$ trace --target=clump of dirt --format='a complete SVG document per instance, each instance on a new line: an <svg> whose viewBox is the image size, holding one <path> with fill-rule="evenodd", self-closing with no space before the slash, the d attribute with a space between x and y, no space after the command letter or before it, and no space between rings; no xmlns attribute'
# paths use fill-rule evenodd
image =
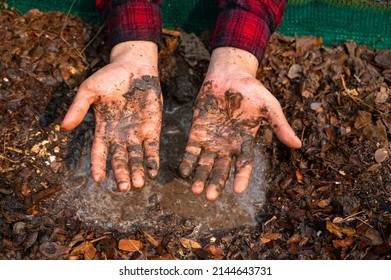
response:
<svg viewBox="0 0 391 280"><path fill-rule="evenodd" d="M289 121L303 141L302 150L290 150L276 139L265 120L257 137L256 153L258 160L250 189L242 196L234 196L229 182L220 201L212 203L190 193L190 184L177 175L177 165L186 144L193 101L202 83L208 61L206 51L210 37L207 32L200 36L182 36L176 31L165 31L165 43L159 55L160 74L164 99L161 165L158 179L147 183L144 189L126 195L113 191L112 176L101 186L94 185L89 176L89 157L94 125L93 115L89 114L77 129L67 134L60 131L59 124L84 78L109 62L105 31L100 26L93 26L76 17L57 12L44 13L33 9L22 16L11 10L0 10L1 61L0 70L0 142L0 259L391 259L391 196L390 153L391 117L390 112L391 50L371 50L352 41L329 47L323 46L321 38L307 37L288 38L276 33L272 38L256 77L279 99ZM185 52L189 46L202 55L199 59ZM132 199L137 199L139 204L131 204Z"/></svg>

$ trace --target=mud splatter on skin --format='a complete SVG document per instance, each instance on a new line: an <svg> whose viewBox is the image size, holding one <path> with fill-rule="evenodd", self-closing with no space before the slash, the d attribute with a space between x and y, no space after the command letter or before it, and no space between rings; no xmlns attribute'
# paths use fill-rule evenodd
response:
<svg viewBox="0 0 391 280"><path fill-rule="evenodd" d="M130 99L131 96L135 94L136 89L143 90L143 91L150 90L152 89L156 94L157 97L160 98L161 92L160 82L158 77L154 76L144 75L139 79L135 79L134 78L133 83L129 89L129 91L123 95L126 99Z"/></svg>
<svg viewBox="0 0 391 280"><path fill-rule="evenodd" d="M213 89L213 82L209 81L204 83L202 90L196 102L193 118L193 122L190 134L190 140L195 143L199 143L203 149L203 153L210 153L214 155L214 163L212 168L210 164L198 164L197 169L196 166L199 154L194 155L189 152L185 153L182 163L180 167L181 174L185 177L189 176L192 171L196 169L194 181L205 183L209 179L209 186L213 185L217 193L221 192L229 176L232 157L236 157L235 169L239 170L253 163L254 159L253 142L254 136L254 132L259 128L262 115L259 108L259 116L254 116L249 112L244 112L241 108L244 98L240 92L226 91L223 96L218 95ZM264 111L268 109L265 106Z"/></svg>
<svg viewBox="0 0 391 280"><path fill-rule="evenodd" d="M225 93L226 105L226 109L230 118L232 118L234 114L234 112L240 108L243 97L240 93L237 92L233 93L228 91Z"/></svg>
<svg viewBox="0 0 391 280"><path fill-rule="evenodd" d="M94 106L96 118L96 123L95 138L102 139L112 155L112 166L117 175L122 174L131 173L131 169L143 170L144 160L143 144L146 139L149 144L145 148L157 151L159 150L159 137L162 119L162 96L158 77L145 75L138 79L131 79L131 85L125 94L117 93L113 93L113 95L102 96L101 102ZM153 156L150 152L147 158L147 166L148 170L157 170L159 164ZM152 141L146 137L152 137L156 143ZM119 153L122 158L117 158ZM116 181L121 184L121 179ZM99 171L104 174L106 171ZM158 172L150 173L147 174L154 174ZM105 103L103 99L107 99Z"/></svg>

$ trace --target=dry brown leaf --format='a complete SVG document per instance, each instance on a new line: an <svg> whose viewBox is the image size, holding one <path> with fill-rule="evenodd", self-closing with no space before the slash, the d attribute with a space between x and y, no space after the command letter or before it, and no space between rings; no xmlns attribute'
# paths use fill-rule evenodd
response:
<svg viewBox="0 0 391 280"><path fill-rule="evenodd" d="M287 240L287 244L291 244L298 243L300 242L301 238L299 234L295 234L293 235Z"/></svg>
<svg viewBox="0 0 391 280"><path fill-rule="evenodd" d="M31 190L28 186L27 182L24 182L22 186L22 188L21 192L23 196L28 196L31 192Z"/></svg>
<svg viewBox="0 0 391 280"><path fill-rule="evenodd" d="M378 163L380 163L384 161L389 157L389 153L387 148L379 148L381 149L377 149L374 155L375 161Z"/></svg>
<svg viewBox="0 0 391 280"><path fill-rule="evenodd" d="M374 164L369 167L368 168L366 171L367 172L372 172L377 170L381 167L381 163L376 163L378 164Z"/></svg>
<svg viewBox="0 0 391 280"><path fill-rule="evenodd" d="M73 247L78 243L82 241L84 241L84 232L80 233L79 233L73 237L72 241L68 244L69 247Z"/></svg>
<svg viewBox="0 0 391 280"><path fill-rule="evenodd" d="M260 242L264 243L264 244L269 242L273 240L276 240L282 237L281 233L278 233L268 232L266 233L262 233L259 240L260 240Z"/></svg>
<svg viewBox="0 0 391 280"><path fill-rule="evenodd" d="M332 197L325 199L319 201L317 205L319 206L317 207L324 208L330 205L331 201L332 201Z"/></svg>
<svg viewBox="0 0 391 280"><path fill-rule="evenodd" d="M300 171L299 170L296 170L295 174L296 172L296 177L299 182L302 182L303 178L304 178Z"/></svg>
<svg viewBox="0 0 391 280"><path fill-rule="evenodd" d="M351 247L353 245L354 241L351 237L345 239L339 240L332 240L333 246L337 249L342 248L347 249Z"/></svg>
<svg viewBox="0 0 391 280"><path fill-rule="evenodd" d="M372 117L371 113L364 111L359 111L355 121L354 126L357 129L359 129L363 127L371 124L372 122Z"/></svg>
<svg viewBox="0 0 391 280"><path fill-rule="evenodd" d="M344 235L347 235L348 237L353 236L356 234L356 230L352 228L339 226L335 224L328 220L326 220L326 228L329 232L334 234L340 238L343 238Z"/></svg>
<svg viewBox="0 0 391 280"><path fill-rule="evenodd" d="M141 232L144 236L149 244L150 244L155 248L159 246L160 242L159 242L152 236L147 232L143 230L141 230Z"/></svg>
<svg viewBox="0 0 391 280"><path fill-rule="evenodd" d="M119 242L118 247L119 249L130 252L140 251L143 246L143 243L139 240L121 239Z"/></svg>
<svg viewBox="0 0 391 280"><path fill-rule="evenodd" d="M383 244L383 240L380 233L376 229L369 227L368 227L363 234L364 237L369 240L370 244L374 246Z"/></svg>
<svg viewBox="0 0 391 280"><path fill-rule="evenodd" d="M90 246L87 247L84 251L84 259L87 260L93 260L95 257L95 255L97 251L93 245L91 243Z"/></svg>
<svg viewBox="0 0 391 280"><path fill-rule="evenodd" d="M81 244L77 246L71 251L71 255L85 254L83 253L89 248L87 247L93 246L90 241L86 241Z"/></svg>
<svg viewBox="0 0 391 280"><path fill-rule="evenodd" d="M212 259L219 260L223 259L224 257L223 255L224 251L220 247L215 244L208 244L205 248L206 251L209 251L210 255L212 255Z"/></svg>
<svg viewBox="0 0 391 280"><path fill-rule="evenodd" d="M203 247L197 242L190 239L182 238L180 240L181 245L186 248L188 249L192 248L190 249L199 249Z"/></svg>

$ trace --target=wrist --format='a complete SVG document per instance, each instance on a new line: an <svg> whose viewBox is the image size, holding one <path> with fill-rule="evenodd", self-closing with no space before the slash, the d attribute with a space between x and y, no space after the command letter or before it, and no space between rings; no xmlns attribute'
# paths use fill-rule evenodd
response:
<svg viewBox="0 0 391 280"><path fill-rule="evenodd" d="M229 47L223 47L217 48L212 52L211 58L206 76L223 76L226 78L232 77L233 78L238 78L238 74L242 77L255 77L258 67L258 59L251 53L241 49Z"/></svg>
<svg viewBox="0 0 391 280"><path fill-rule="evenodd" d="M110 64L120 64L126 67L139 67L157 72L158 62L158 47L156 43L148 41L126 41L118 44L112 48L110 56Z"/></svg>

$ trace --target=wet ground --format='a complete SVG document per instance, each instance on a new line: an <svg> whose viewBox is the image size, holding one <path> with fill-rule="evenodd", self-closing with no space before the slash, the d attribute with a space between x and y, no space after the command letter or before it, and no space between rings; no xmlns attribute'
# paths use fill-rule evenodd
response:
<svg viewBox="0 0 391 280"><path fill-rule="evenodd" d="M161 167L157 180L147 180L145 188L125 194L115 191L111 172L104 184L96 185L89 176L89 157L94 125L93 115L89 114L76 130L67 134L60 131L59 125L82 80L108 62L108 50L105 44L105 30L97 26L91 26L79 19L60 13L45 13L31 11L24 15L2 10L0 14L0 39L5 43L0 46L0 203L0 259L292 259L391 259L391 196L390 153L391 119L390 111L391 51L358 46L352 41L328 47L323 46L321 39L310 37L287 38L278 34L274 34L257 76L280 101L288 119L304 143L301 150L290 150L278 142L265 120L256 139L256 162L250 188L241 196L232 193L232 177L218 202L208 202L204 197L191 194L189 181L179 178L177 167L185 146L192 113L192 102L201 85L208 61L209 31L197 36L170 30L164 30L165 43L159 54L160 75L164 99L163 127L161 137Z"/></svg>

